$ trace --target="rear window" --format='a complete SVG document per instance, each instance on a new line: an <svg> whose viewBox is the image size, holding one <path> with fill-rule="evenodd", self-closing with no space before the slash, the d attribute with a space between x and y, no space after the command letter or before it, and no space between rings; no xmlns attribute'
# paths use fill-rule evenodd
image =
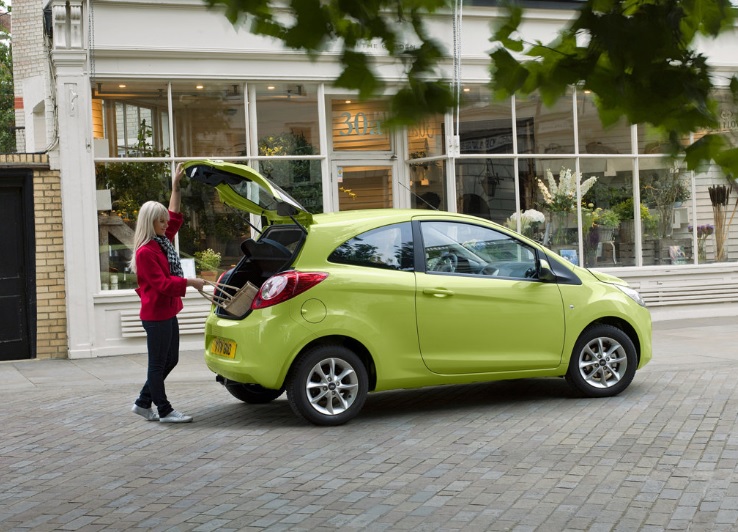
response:
<svg viewBox="0 0 738 532"><path fill-rule="evenodd" d="M404 271L414 271L412 230L409 222L399 224L395 224L375 229L358 235L339 246L328 258L330 262L377 268Z"/></svg>

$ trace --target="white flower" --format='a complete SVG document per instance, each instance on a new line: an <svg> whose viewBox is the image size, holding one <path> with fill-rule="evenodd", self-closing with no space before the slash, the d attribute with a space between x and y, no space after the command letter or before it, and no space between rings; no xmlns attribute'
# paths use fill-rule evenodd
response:
<svg viewBox="0 0 738 532"><path fill-rule="evenodd" d="M559 175L559 179L557 183L551 171L546 169L546 179L548 186L539 178L538 185L543 197L543 201L550 207L552 211L567 212L571 212L575 208L577 201L577 183L581 182L580 187L581 198L588 192L597 181L597 177L592 177L581 183L582 173L573 173L570 169L562 168Z"/></svg>
<svg viewBox="0 0 738 532"><path fill-rule="evenodd" d="M530 223L545 223L545 215L539 211L534 209L530 209L523 212L521 216L523 220L527 220Z"/></svg>

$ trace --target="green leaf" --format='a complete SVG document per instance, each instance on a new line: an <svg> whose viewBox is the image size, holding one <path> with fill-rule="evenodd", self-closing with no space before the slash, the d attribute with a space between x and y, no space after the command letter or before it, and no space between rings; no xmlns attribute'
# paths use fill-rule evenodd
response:
<svg viewBox="0 0 738 532"><path fill-rule="evenodd" d="M714 158L715 162L722 168L725 174L730 174L734 176L738 175L738 148L731 148L729 149L725 149L716 154Z"/></svg>
<svg viewBox="0 0 738 532"><path fill-rule="evenodd" d="M498 49L490 54L492 61L491 73L492 75L492 89L501 97L507 97L518 91L523 85L529 75L529 71L519 62L513 58L511 54L504 49Z"/></svg>
<svg viewBox="0 0 738 532"><path fill-rule="evenodd" d="M708 164L718 156L725 146L725 140L722 136L715 134L707 134L693 143L685 149L685 161L689 170L696 170L705 164Z"/></svg>
<svg viewBox="0 0 738 532"><path fill-rule="evenodd" d="M499 42L507 49L517 52L522 52L524 47L522 40L518 38L511 38L512 34L517 32L522 19L523 10L519 7L508 4L505 8L508 14L508 18L502 20L502 23L495 29L493 24L493 34L490 40L492 43Z"/></svg>

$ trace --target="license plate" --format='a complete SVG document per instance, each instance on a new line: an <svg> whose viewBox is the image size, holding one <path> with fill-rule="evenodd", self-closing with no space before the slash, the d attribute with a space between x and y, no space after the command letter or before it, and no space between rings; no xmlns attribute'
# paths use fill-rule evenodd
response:
<svg viewBox="0 0 738 532"><path fill-rule="evenodd" d="M210 347L210 351L212 354L229 358L235 358L236 348L236 343L232 341L219 338L213 338Z"/></svg>

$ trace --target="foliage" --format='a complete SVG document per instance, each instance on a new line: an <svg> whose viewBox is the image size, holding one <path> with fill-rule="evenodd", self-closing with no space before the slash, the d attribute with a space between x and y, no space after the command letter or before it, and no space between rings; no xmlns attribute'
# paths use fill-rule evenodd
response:
<svg viewBox="0 0 738 532"><path fill-rule="evenodd" d="M12 153L16 152L14 93L13 66L11 47L9 45L9 36L5 31L0 31L0 153ZM10 11L5 2L0 0L0 7L4 10Z"/></svg>
<svg viewBox="0 0 738 532"><path fill-rule="evenodd" d="M681 177L679 170L673 168L664 173L653 173L647 176L643 184L643 195L648 202L658 206L671 206L675 203L684 201L690 198L690 191L688 185Z"/></svg>
<svg viewBox="0 0 738 532"><path fill-rule="evenodd" d="M358 91L361 100L384 94L384 83L373 65L375 53L366 53L366 45L379 43L388 56L403 66L406 77L403 84L390 100L391 119L386 123L388 127L418 123L423 117L444 112L453 107L455 100L453 88L442 76L439 63L446 60L446 54L441 45L430 37L425 22L429 15L451 4L449 0L371 0L363 1L275 0L262 0L247 2L240 0L207 0L209 7L225 5L225 14L233 24L250 23L250 31L255 34L269 36L280 40L289 48L303 50L314 60L332 43L341 43L340 59L343 69L333 84L339 87Z"/></svg>
<svg viewBox="0 0 738 532"><path fill-rule="evenodd" d="M613 206L612 209L617 215L621 221L634 220L634 203L632 198L629 198ZM646 232L653 232L656 228L658 221L651 213L649 209L645 204L641 203L640 206L640 218Z"/></svg>
<svg viewBox="0 0 738 532"><path fill-rule="evenodd" d="M221 254L210 248L202 251L198 251L194 253L195 260L201 271L210 271L215 270L221 265Z"/></svg>
<svg viewBox="0 0 738 532"><path fill-rule="evenodd" d="M263 175L281 187L311 213L317 213L322 212L322 195L320 165L319 161L306 159L302 160L282 160L274 159L260 161L259 168ZM299 155L312 155L316 152L313 145L309 143L303 133L291 131L263 137L259 140L259 155L272 156Z"/></svg>
<svg viewBox="0 0 738 532"><path fill-rule="evenodd" d="M524 12L517 6L507 6L508 15L497 28L491 40L496 45L490 55L492 59L492 87L498 97L505 98L515 93L530 94L537 90L547 105L552 105L573 85L592 92L602 125L612 125L624 117L630 124L651 124L669 144L672 156L684 153L689 170L714 160L728 174L738 174L738 148L731 147L728 139L720 134L707 134L686 148L681 142L691 132L716 129L718 125L718 106L714 96L713 71L702 54L695 52L696 40L715 37L732 29L735 15L730 0L652 0L641 2L626 0L587 0L573 19L552 43L526 42L519 32ZM730 85L734 98L738 95L738 77L733 76Z"/></svg>
<svg viewBox="0 0 738 532"><path fill-rule="evenodd" d="M135 214L143 203L152 200L168 204L168 197L169 193L164 184L170 178L170 165L165 162L148 163L144 162L123 162L107 163L97 167L97 189L111 189L113 198L113 210L124 219L135 220ZM136 145L128 151L137 157L163 157L168 155L168 151L155 148L149 141L152 136L152 128L143 119L139 125Z"/></svg>
<svg viewBox="0 0 738 532"><path fill-rule="evenodd" d="M611 209L606 209L598 208L594 210L594 217L593 224L601 227L612 228L618 227L620 221L620 217L617 212Z"/></svg>

